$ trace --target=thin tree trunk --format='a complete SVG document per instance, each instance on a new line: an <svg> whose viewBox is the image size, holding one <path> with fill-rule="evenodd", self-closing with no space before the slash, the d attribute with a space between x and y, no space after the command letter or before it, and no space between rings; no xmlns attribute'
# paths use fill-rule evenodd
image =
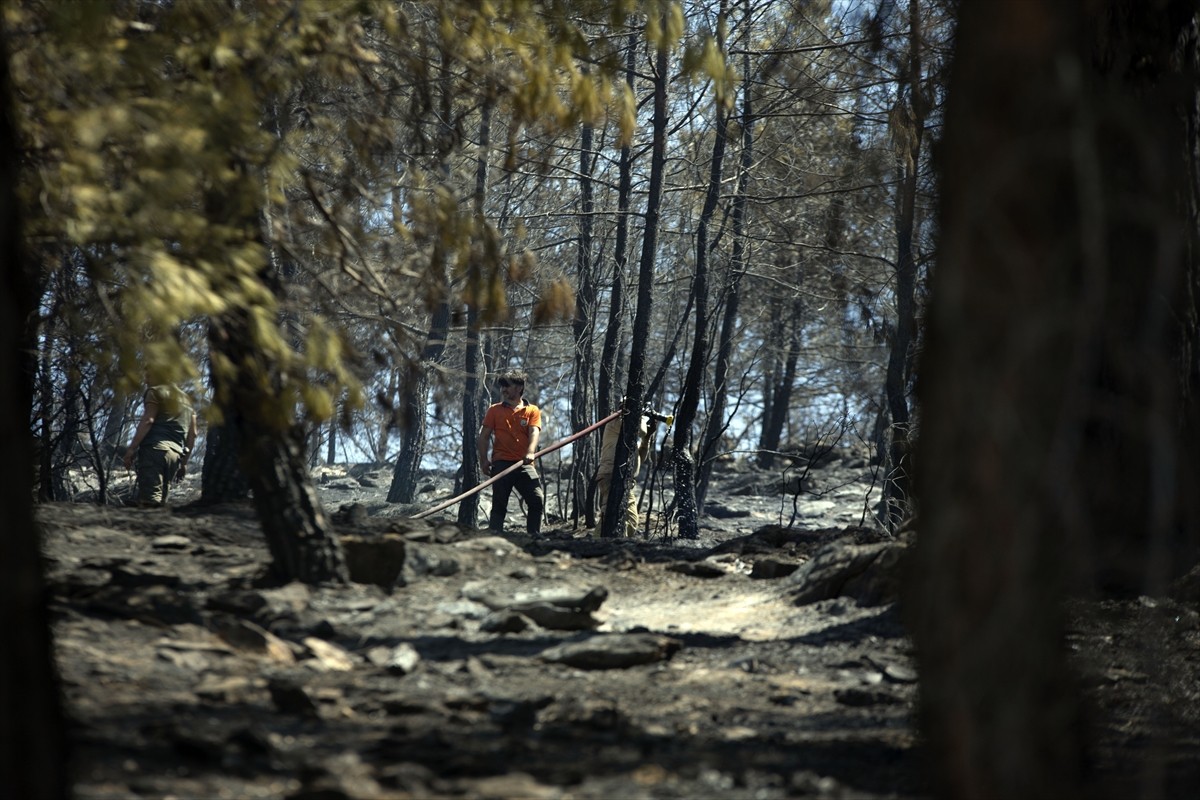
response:
<svg viewBox="0 0 1200 800"><path fill-rule="evenodd" d="M715 110L715 128L708 186L698 221L695 240L695 269L691 294L694 299L694 336L689 365L684 382L682 395L676 409L673 447L675 482L675 494L680 536L684 538L698 538L698 516L700 511L694 491L694 462L689 458L680 457L690 453L693 426L697 413L707 365L711 354L708 309L709 277L708 263L709 243L709 225L716 210L720 194L727 137L728 113L718 105ZM720 17L724 19L725 9L722 3Z"/></svg>
<svg viewBox="0 0 1200 800"><path fill-rule="evenodd" d="M463 460L461 489L466 492L479 484L479 462L476 442L483 410L480 340L480 311L477 303L468 303L466 339L464 354L464 392L462 402L462 448ZM485 205L488 189L492 105L490 99L482 106L479 136L479 157L477 161L475 193L473 198L476 227L479 236L489 235L486 224ZM478 520L480 494L474 493L459 504L458 519L459 524L475 527Z"/></svg>
<svg viewBox="0 0 1200 800"><path fill-rule="evenodd" d="M614 251L614 269L605 337L602 348L597 390L597 408L599 416L606 416L614 409L619 398L614 397L614 387L620 379L617 355L621 349L622 323L624 312L624 297L629 244L628 239L631 197L632 193L632 147L626 143L620 150L617 204L617 220ZM626 81L632 91L635 86L635 57L637 50L637 35L630 32L626 48Z"/></svg>
<svg viewBox="0 0 1200 800"><path fill-rule="evenodd" d="M775 367L769 386L764 386L764 393L767 398L760 435L759 446L756 462L760 468L767 469L773 467L782 442L782 433L789 415L799 360L803 322L803 298L798 295L793 298L790 312L786 315L778 314L777 341L787 340L788 344L782 363Z"/></svg>
<svg viewBox="0 0 1200 800"><path fill-rule="evenodd" d="M403 435L387 498L390 503L412 503L415 498L420 463L424 453L427 428L426 411L429 395L429 371L441 358L445 350L451 316L448 299L442 299L431 317L430 328L419 361L411 366L409 374L403 386L403 397L401 402Z"/></svg>
<svg viewBox="0 0 1200 800"><path fill-rule="evenodd" d="M427 430L426 413L430 388L430 370L441 360L446 347L451 319L451 284L446 246L439 239L434 245L429 264L430 274L438 277L440 297L435 298L428 332L418 362L410 365L408 375L403 384L401 407L402 440L387 498L391 503L412 503L415 499L420 463L424 454ZM456 136L451 127L453 99L449 89L451 69L455 54L443 51L441 55L441 76L439 97L441 128L436 159L443 181L449 178L449 154Z"/></svg>
<svg viewBox="0 0 1200 800"><path fill-rule="evenodd" d="M659 44L656 53L653 98L652 149L642 250L639 265L639 282L633 334L633 343L629 359L626 404L634 413L640 411L645 395L644 371L652 305L654 268L666 157L668 54L666 44ZM632 489L634 456L638 446L639 424L623 425L615 450L612 481L601 529L601 537L615 537L624 527L626 498Z"/></svg>
<svg viewBox="0 0 1200 800"><path fill-rule="evenodd" d="M39 359L37 375L38 395L38 424L39 428L37 458L38 472L37 497L40 502L62 499L57 493L54 476L54 457L57 446L57 437L54 428L55 411L57 400L53 382L54 366L52 362L60 316L60 310L63 299L60 292L54 290L50 308L44 316L44 321L39 334Z"/></svg>
<svg viewBox="0 0 1200 800"><path fill-rule="evenodd" d="M464 366L466 374L463 401L463 491L473 488L479 484L479 465L476 438L481 426L484 402L483 387L483 362L481 357L479 311L475 306L469 306L467 313L467 336ZM477 524L480 501L479 493L474 493L459 504L458 523L473 527Z"/></svg>
<svg viewBox="0 0 1200 800"><path fill-rule="evenodd" d="M721 330L714 367L713 403L702 438L696 472L697 507L702 511L712 470L712 460L728 423L724 416L727 403L727 380L740 308L740 284L745 271L746 230L750 171L753 164L753 134L756 121L751 85L748 79L743 85L743 104L741 112L741 155L737 189L732 212L732 248ZM743 75L750 76L750 61L747 53L743 58Z"/></svg>
<svg viewBox="0 0 1200 800"><path fill-rule="evenodd" d="M911 418L909 399L914 357L916 266L914 254L914 239L916 231L916 205L926 114L921 54L922 47L919 2L910 0L907 81L899 89L896 115L905 117L893 122L894 135L904 144L899 171L896 223L897 255L895 279L896 317L886 376L885 391L891 421L889 446L882 506L882 522L890 531L910 515L910 497L912 489L911 440Z"/></svg>
<svg viewBox="0 0 1200 800"><path fill-rule="evenodd" d="M572 331L574 346L574 386L570 411L573 430L580 430L589 425L596 410L593 393L594 353L593 338L597 293L592 247L594 202L593 197L593 130L591 124L582 125L580 151L580 212L576 259L576 269L578 285ZM596 521L591 503L585 503L589 484L596 468L594 437L586 437L574 444L570 475L572 502L572 519L577 527L582 511L587 527L593 527Z"/></svg>
<svg viewBox="0 0 1200 800"><path fill-rule="evenodd" d="M122 438L129 416L129 400L124 392L113 386L113 398L106 417L101 439L102 465L106 473L116 458L123 442Z"/></svg>

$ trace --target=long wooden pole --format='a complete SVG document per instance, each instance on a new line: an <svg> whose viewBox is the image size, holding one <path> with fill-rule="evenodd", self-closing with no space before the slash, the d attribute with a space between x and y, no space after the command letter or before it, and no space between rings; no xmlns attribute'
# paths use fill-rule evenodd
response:
<svg viewBox="0 0 1200 800"><path fill-rule="evenodd" d="M523 461L518 461L501 472L491 477L472 488L431 508L417 514L412 518L422 518L447 508L476 493L506 475L523 466ZM560 448L590 433L623 414L623 410L619 409L604 418L581 430L535 453L533 457L535 460Z"/></svg>

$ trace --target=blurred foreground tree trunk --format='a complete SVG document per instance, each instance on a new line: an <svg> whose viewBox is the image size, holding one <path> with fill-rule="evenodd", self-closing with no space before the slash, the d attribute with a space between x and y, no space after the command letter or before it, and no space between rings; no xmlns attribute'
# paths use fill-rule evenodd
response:
<svg viewBox="0 0 1200 800"><path fill-rule="evenodd" d="M1073 798L1121 791L1091 784L1085 770L1087 737L1064 652L1063 598L1091 587L1132 592L1162 592L1171 572L1195 564L1197 521L1197 273L1195 262L1196 132L1195 3L1129 1L961 4L955 66L948 92L942 169L941 240L919 388L924 423L917 458L919 525L908 605L921 673L921 721L940 798Z"/></svg>
<svg viewBox="0 0 1200 800"><path fill-rule="evenodd" d="M26 264L20 253L19 216L15 194L17 141L12 123L7 51L3 32L0 28L0 376L0 446L0 508L4 509L4 531L0 538L0 624L5 635L0 664L0 796L36 800L63 798L70 796L64 729L42 572L39 537L33 514L32 449L28 424L32 401L32 380L26 322L35 311L35 297Z"/></svg>

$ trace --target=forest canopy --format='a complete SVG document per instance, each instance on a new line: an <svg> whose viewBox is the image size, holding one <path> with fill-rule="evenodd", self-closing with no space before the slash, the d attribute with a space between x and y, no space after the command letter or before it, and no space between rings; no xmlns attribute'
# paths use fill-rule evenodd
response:
<svg viewBox="0 0 1200 800"><path fill-rule="evenodd" d="M114 445L144 379L187 382L213 426L222 423L240 381L259 387L254 414L262 425L307 425L312 459L393 461L408 445L394 435L412 425L428 426L416 463L444 467L460 460L463 418L451 412L467 380L466 349L480 347L479 377L520 362L562 435L607 413L627 391L622 349L645 340L646 402L660 408L695 407L682 446L699 448L699 468L730 452L768 464L783 450L831 441L892 459L891 431L908 426L917 311L929 245L929 144L938 114L935 81L951 30L940 4L673 2L38 2L22 0L4 5L23 167L20 190L42 304L35 338L43 343L34 424L54 444L82 434L64 419L83 416L86 440ZM645 286L648 337L633 333L636 296ZM653 126L655 91L661 91L663 126ZM88 411L63 406L85 389ZM663 153L659 180L652 163L656 136ZM61 469L73 450L55 444Z"/></svg>

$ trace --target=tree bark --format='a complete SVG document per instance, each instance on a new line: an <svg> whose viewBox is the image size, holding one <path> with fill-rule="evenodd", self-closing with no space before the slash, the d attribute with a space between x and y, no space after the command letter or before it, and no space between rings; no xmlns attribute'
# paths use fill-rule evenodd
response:
<svg viewBox="0 0 1200 800"><path fill-rule="evenodd" d="M257 516L264 533L271 558L270 575L279 582L299 581L310 584L347 582L349 578L342 550L312 483L308 468L304 426L293 423L285 426L271 414L256 370L261 368L253 351L246 311L238 309L223 314L213 332L212 347L237 368L235 377L227 382L217 378L217 396L223 408L236 410L226 421L225 435L233 432L240 456L240 465L250 487ZM269 375L267 380L276 381L277 377ZM209 449L213 445L210 432Z"/></svg>
<svg viewBox="0 0 1200 800"><path fill-rule="evenodd" d="M920 383L923 426L918 457L919 525L906 604L916 644L920 675L921 723L940 798L1064 798L1105 796L1105 787L1088 785L1083 764L1086 742L1074 684L1063 650L1062 598L1100 578L1137 592L1162 589L1175 535L1197 544L1197 464L1195 204L1195 4L1111 0L1095 3L963 3L946 110L939 248Z"/></svg>
<svg viewBox="0 0 1200 800"><path fill-rule="evenodd" d="M271 558L269 573L278 582L300 581L308 584L349 582L348 573L340 545L319 500L309 472L304 427L295 420L296 410L284 389L282 366L265 357L255 344L253 316L263 309L237 306L210 320L209 341L213 363L222 363L226 369L212 369L215 402L223 415L226 429L215 444L210 430L206 450L206 470L213 450L237 446L239 466L248 483ZM205 209L212 225L238 232L264 253L269 253L260 217L246 199L259 197L261 186L257 169L232 159L230 166L241 179L205 197ZM283 292L280 273L273 269L269 258L264 257L257 278L278 298ZM219 251L212 258L224 257Z"/></svg>
<svg viewBox="0 0 1200 800"><path fill-rule="evenodd" d="M708 185L698 221L695 239L695 268L691 293L694 299L694 336L689 365L676 413L673 445L676 501L679 512L679 535L684 538L698 538L698 516L701 510L695 497L694 463L688 455L692 444L692 429L698 409L711 349L708 308L709 278L708 260L709 248L709 225L716 210L720 195L728 126L728 113L718 103L715 107L715 127ZM724 28L725 7L722 2L720 30ZM718 43L724 52L724 40Z"/></svg>
<svg viewBox="0 0 1200 800"><path fill-rule="evenodd" d="M390 503L412 503L415 498L420 463L424 453L427 428L426 416L429 394L429 371L441 358L445 349L451 316L448 299L441 299L431 317L430 326L419 362L412 365L403 389L401 424L403 428L401 444L387 498Z"/></svg>
<svg viewBox="0 0 1200 800"><path fill-rule="evenodd" d="M802 316L804 301L798 294L792 301L790 312L786 315L776 312L778 318L777 341L787 340L788 344L782 363L776 365L768 385L764 385L764 392L768 400L765 407L756 462L761 469L769 469L773 467L782 442L782 432L789 415L801 348Z"/></svg>
<svg viewBox="0 0 1200 800"><path fill-rule="evenodd" d="M591 125L584 123L581 133L579 185L580 189L579 230L576 252L576 270L578 285L572 331L574 350L573 372L574 382L570 412L573 430L580 430L591 424L596 410L592 379L595 365L593 339L597 301L595 266L592 258L594 201L592 172L594 165L593 140L594 133ZM594 437L585 437L574 444L570 473L571 481L572 517L577 527L581 512L587 527L594 527L595 517L591 503L586 502L589 484L596 469Z"/></svg>
<svg viewBox="0 0 1200 800"><path fill-rule="evenodd" d="M462 402L462 416L463 420L462 439L463 466L462 492L473 488L479 484L479 458L476 442L484 411L483 382L483 368L480 345L480 312L477 304L469 303L467 308L466 335L464 358L464 392ZM491 129L491 104L488 100L482 108L479 135L479 157L477 161L475 193L473 198L477 229L482 236L486 229L485 203L487 198ZM464 499L459 505L457 519L460 524L475 527L478 518L479 494L475 493Z"/></svg>
<svg viewBox="0 0 1200 800"><path fill-rule="evenodd" d="M626 393L626 407L636 414L640 411L645 395L645 379L644 374L647 344L649 338L653 291L653 277L666 157L668 54L666 44L659 44L656 54L654 78L651 159L642 249L639 264L639 281ZM627 493L632 490L634 455L638 446L639 425L623 425L614 454L614 468L609 496L603 517L601 537L615 537L624 526Z"/></svg>
<svg viewBox="0 0 1200 800"><path fill-rule="evenodd" d="M400 404L403 435L387 498L391 503L412 503L415 498L420 463L424 454L427 430L426 414L430 388L430 370L444 356L451 320L451 281L448 250L451 246L439 240L435 240L430 258L429 274L438 280L437 296L430 300L431 315L429 328L418 362L410 365L408 375L403 384L403 396ZM440 54L441 61L438 97L439 107L439 130L433 160L443 181L449 182L450 172L449 158L458 134L453 127L452 66L457 54L443 50ZM393 214L399 213L399 208L393 208Z"/></svg>
<svg viewBox="0 0 1200 800"><path fill-rule="evenodd" d="M486 373L481 355L479 321L479 310L472 306L467 309L467 337L464 367L466 375L463 400L463 491L468 490L479 484L479 465L476 440L482 421L484 401L482 376ZM480 498L478 492L461 501L457 518L459 523L473 527L477 524Z"/></svg>
<svg viewBox="0 0 1200 800"><path fill-rule="evenodd" d="M207 432L203 463L201 469L201 492L199 503L203 505L237 502L250 498L250 484L242 468L240 457L240 448L236 420L240 413L237 408L228 408L223 410L224 420L219 424L210 426ZM217 329L210 324L210 340L217 335ZM210 380L215 387L218 378L210 372Z"/></svg>
<svg viewBox="0 0 1200 800"><path fill-rule="evenodd" d="M28 353L35 352L27 323L36 313L36 299L27 263L21 252L20 216L16 198L18 145L13 124L5 33L0 26L0 376L0 446L0 506L5 510L6 528L0 539L0 623L4 632L4 655L0 659L0 785L7 796L33 800L59 800L70 796L70 782L66 764L66 737L46 599L39 535L33 512L32 450L29 427L33 387Z"/></svg>
<svg viewBox="0 0 1200 800"><path fill-rule="evenodd" d="M916 269L913 243L917 228L916 206L926 114L925 91L922 69L922 46L919 4L917 0L909 0L909 28L906 79L898 89L894 135L902 145L899 159L896 210L897 259L895 273L896 322L893 328L885 385L885 393L891 421L886 475L881 510L882 521L890 531L909 516L912 486L910 393L914 360Z"/></svg>
<svg viewBox="0 0 1200 800"><path fill-rule="evenodd" d="M225 420L223 424L211 426L207 431L201 475L201 494L198 503L205 505L243 501L250 497L250 484L241 467L237 427L231 422L239 413L235 408L225 411Z"/></svg>
<svg viewBox="0 0 1200 800"><path fill-rule="evenodd" d="M620 349L624 309L625 275L628 264L628 239L632 182L632 147L626 143L620 150L618 170L617 217L614 251L614 266L606 331L602 348L597 388L597 409L600 416L606 416L615 408L619 398L615 397L613 387L618 384L620 379L617 355ZM632 91L636 83L635 61L637 38L635 33L630 32L626 48L626 81Z"/></svg>
<svg viewBox="0 0 1200 800"><path fill-rule="evenodd" d="M726 431L727 381L740 307L742 277L745 273L746 233L750 171L753 165L754 130L757 119L752 93L751 83L748 79L743 85L743 103L740 116L741 140L741 155L736 196L733 203L732 220L732 247L724 301L724 309L714 368L713 402L702 438L696 470L696 494L698 508L702 510L712 472L712 463L721 437ZM750 75L750 57L746 53L743 57L743 75Z"/></svg>

